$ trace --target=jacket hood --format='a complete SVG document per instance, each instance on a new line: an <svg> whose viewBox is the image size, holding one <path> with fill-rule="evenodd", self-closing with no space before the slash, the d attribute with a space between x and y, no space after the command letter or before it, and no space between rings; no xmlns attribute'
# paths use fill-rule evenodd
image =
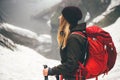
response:
<svg viewBox="0 0 120 80"><path fill-rule="evenodd" d="M83 23L79 24L75 27L74 26L71 30L71 32L78 31L85 31L86 29L86 23Z"/></svg>

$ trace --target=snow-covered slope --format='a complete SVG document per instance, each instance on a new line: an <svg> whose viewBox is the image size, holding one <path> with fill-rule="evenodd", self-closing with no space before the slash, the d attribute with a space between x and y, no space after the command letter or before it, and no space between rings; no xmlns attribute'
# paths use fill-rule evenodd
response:
<svg viewBox="0 0 120 80"><path fill-rule="evenodd" d="M0 80L44 80L44 78L42 74L43 66L45 64L46 64L51 67L52 66L59 64L59 62L54 60L47 59L39 54L33 50L27 47L19 45L17 45L17 48L13 51L10 50L4 47L0 46ZM55 80L54 77L50 77L50 80Z"/></svg>

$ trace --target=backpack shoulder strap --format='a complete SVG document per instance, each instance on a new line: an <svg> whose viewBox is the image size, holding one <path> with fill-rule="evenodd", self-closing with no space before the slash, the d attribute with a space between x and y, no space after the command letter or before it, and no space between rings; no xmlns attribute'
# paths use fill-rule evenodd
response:
<svg viewBox="0 0 120 80"><path fill-rule="evenodd" d="M85 53L85 55L83 65L85 66L88 55L88 40L86 40ZM76 34L82 36L83 38L87 38L86 33L84 32L78 31L74 31L76 32L72 32L72 34Z"/></svg>

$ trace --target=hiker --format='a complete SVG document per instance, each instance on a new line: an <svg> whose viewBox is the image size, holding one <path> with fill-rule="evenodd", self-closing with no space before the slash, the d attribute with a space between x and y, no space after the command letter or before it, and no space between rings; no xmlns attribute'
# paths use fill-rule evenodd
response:
<svg viewBox="0 0 120 80"><path fill-rule="evenodd" d="M87 40L86 38L75 34L71 34L72 32L77 31L85 31L86 27L86 23L84 23L78 24L78 20L79 22L82 18L82 14L81 10L77 7L73 6L68 6L66 7L62 10L61 15L59 18L59 27L57 36L59 48L60 48L61 64L52 68L49 68L43 69L43 74L44 76L53 75L58 75L62 74L64 79L67 80L76 80L76 75L75 75L77 70L79 66L78 62L79 60L82 64L84 62L85 52ZM81 80L84 80L84 76L83 79Z"/></svg>
<svg viewBox="0 0 120 80"><path fill-rule="evenodd" d="M82 13L83 13L82 18L79 22L81 23L85 21L88 23L92 23L90 22L96 17L104 12L107 8L111 2L111 0L61 0L61 2L51 8L53 10L48 9L52 12L53 12L52 16L50 18L50 24L51 30L50 30L52 42L51 52L49 52L55 55L56 55L55 59L60 60L59 53L59 49L57 47L57 42L56 38L58 29L59 22L58 24L58 17L60 16L61 12L65 6L75 6L81 9ZM89 17L90 18L86 17L89 13Z"/></svg>
<svg viewBox="0 0 120 80"><path fill-rule="evenodd" d="M54 9L54 11L51 17L50 18L50 24L51 30L50 31L52 42L51 53L55 55L56 55L55 59L60 60L59 51L57 43L57 38L56 40L57 34L59 23L58 17L61 15L61 12L65 6L75 6L80 7L80 8L83 14L84 11L84 15L82 15L82 20L79 21L82 22L83 22L85 18L84 18L87 12L85 14L85 10L86 10L82 5L81 0L62 0L59 4L55 5L52 9Z"/></svg>

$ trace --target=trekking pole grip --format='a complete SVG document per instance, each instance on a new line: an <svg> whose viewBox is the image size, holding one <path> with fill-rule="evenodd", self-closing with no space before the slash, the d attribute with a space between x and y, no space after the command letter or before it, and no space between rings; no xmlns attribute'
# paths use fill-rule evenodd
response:
<svg viewBox="0 0 120 80"><path fill-rule="evenodd" d="M44 80L48 80L48 76L44 76ZM48 66L47 65L43 65L44 67L45 70Z"/></svg>

